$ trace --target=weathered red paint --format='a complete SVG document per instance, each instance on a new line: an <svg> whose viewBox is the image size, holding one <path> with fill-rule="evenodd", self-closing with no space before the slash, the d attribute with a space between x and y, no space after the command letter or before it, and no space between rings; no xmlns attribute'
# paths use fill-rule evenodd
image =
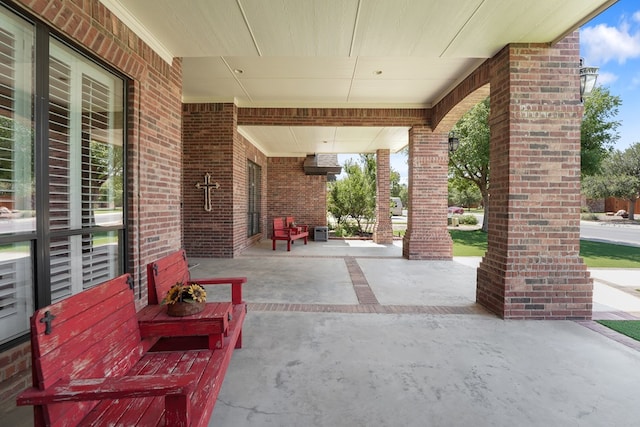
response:
<svg viewBox="0 0 640 427"><path fill-rule="evenodd" d="M37 311L31 319L33 370L33 386L19 395L17 401L18 405L34 405L34 425L71 426L80 424L105 425L132 425L207 426L234 348L238 343L246 310L245 304L215 303L207 304L205 311L214 320L202 320L205 314L196 319L176 318L163 326L162 305L143 310L140 315L145 326L141 329L135 308L134 293L128 286L129 275L124 275ZM206 327L210 327L221 347L213 351L207 348L161 352L149 351L160 339L152 335L172 336L188 330L192 334L210 335ZM46 333L46 324L40 320L48 313L52 317L50 334ZM149 313L155 313L158 325L151 325L154 316ZM159 332L159 325L166 327L167 333ZM176 338L176 348L182 343ZM170 343L172 338L164 338Z"/></svg>
<svg viewBox="0 0 640 427"><path fill-rule="evenodd" d="M304 239L304 244L308 244L308 238L309 234L307 225L291 225L296 223L295 222L293 217L287 217L286 221L282 218L277 217L273 219L272 245L272 249L276 251L276 240L282 240L287 241L287 251L291 251L291 245L295 239Z"/></svg>
<svg viewBox="0 0 640 427"><path fill-rule="evenodd" d="M238 304L242 303L241 285L247 281L246 277L214 278L207 278L191 279L186 253L183 249L174 252L158 260L147 265L148 293L148 304L159 304L162 300L170 288L178 282L191 282L205 285L232 284L232 304Z"/></svg>

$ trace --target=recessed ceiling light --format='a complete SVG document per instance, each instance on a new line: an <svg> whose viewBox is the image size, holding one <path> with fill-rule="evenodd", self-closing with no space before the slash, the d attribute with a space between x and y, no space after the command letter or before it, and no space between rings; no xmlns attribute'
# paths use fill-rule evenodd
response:
<svg viewBox="0 0 640 427"><path fill-rule="evenodd" d="M380 75L384 72L381 70L376 70L372 73L375 75Z"/></svg>
<svg viewBox="0 0 640 427"><path fill-rule="evenodd" d="M242 74L245 72L241 69L234 69L234 71L233 69L234 73L238 74Z"/></svg>

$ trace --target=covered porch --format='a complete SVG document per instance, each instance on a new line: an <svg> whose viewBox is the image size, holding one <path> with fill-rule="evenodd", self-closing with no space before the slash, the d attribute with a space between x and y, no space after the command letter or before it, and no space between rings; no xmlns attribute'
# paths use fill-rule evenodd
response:
<svg viewBox="0 0 640 427"><path fill-rule="evenodd" d="M35 80L24 74L25 87L15 84L8 66L5 93L36 102L33 108L4 107L3 113L27 124L35 139L24 138L36 161L21 164L25 171L35 165L39 174L24 180L33 193L34 227L27 233L4 233L4 243L28 242L23 257L31 262L24 279L7 279L12 313L22 319L3 340L3 402L28 383L29 345L28 316L53 300L51 251L71 234L80 239L85 225L56 233L49 214L57 210L48 180L56 124L48 121L55 111L56 84L70 81L49 68L56 46L69 47L75 62L114 76L119 82L116 119L107 133L97 124L96 134L109 133L120 137L123 181L117 223L110 231L120 248L103 272L110 277L127 271L134 277L139 307L146 302L145 265L184 246L190 258L226 263L239 274L261 260L250 255L268 241L271 217L292 215L305 224L326 225L326 178L305 175L302 166L308 154L368 152L378 155L378 199L387 201L389 154L408 145L410 205L407 232L393 267L411 272L427 259L451 267L452 243L446 228L447 133L470 105L491 96L491 160L493 169L488 253L477 268L469 268L472 289L462 292L466 315L500 323L484 310L511 319L590 319L593 306L592 280L579 255L579 134L582 109L579 90L579 26L615 1L611 0L526 1L526 7L496 0L455 2L407 1L402 8L387 0L315 2L283 1L272 7L261 1L85 0L28 1L3 0L2 12L20 36L36 42L38 55L32 63L17 55L14 62L34 72ZM417 271L411 280L425 292L420 306L440 307L437 297L447 295L447 285ZM379 303L364 303L345 290L343 303L329 302L332 307L352 304L356 311L401 305L384 302L386 291L356 287ZM390 242L387 202L378 204L375 243L399 251ZM314 257L268 260L286 263L296 261L308 271L331 269L331 255ZM69 260L67 282L82 279L87 270ZM402 298L403 275L388 280L388 294ZM74 213L90 219L94 210L81 203L71 205ZM269 324L272 313L255 310L257 326ZM102 244L86 237L83 252L94 254ZM354 254L341 260L356 272L343 276L343 283L357 273ZM8 42L27 56L34 54L29 44ZM418 329L428 330L432 313L423 313ZM287 276L278 268L272 282L286 283ZM310 316L355 316L350 313L314 314ZM266 286L272 298L284 290ZM102 226L90 220L87 234ZM322 300L304 299L297 303L323 304ZM519 322L517 329L539 328ZM19 287L28 297L13 297ZM560 320L558 328L575 324ZM68 177L81 182L83 173ZM331 289L333 279L320 281ZM368 333L375 333L376 316Z"/></svg>
<svg viewBox="0 0 640 427"><path fill-rule="evenodd" d="M209 426L286 426L416 426L433 425L462 426L475 425L510 426L573 425L578 419L585 426L626 425L640 416L636 399L640 386L631 373L640 365L640 343L616 334L607 335L607 329L593 321L545 321L501 320L475 302L477 258L455 257L449 261L410 261L402 257L402 241L381 245L371 241L331 239L327 242L310 242L305 246L296 244L292 252L272 251L268 241L261 242L234 258L192 258L193 277L221 277L241 271L249 278L243 289L249 312L245 321L243 348L235 351ZM640 299L619 291L624 286L636 289L640 284L634 271L593 270L595 286L594 318L621 318L640 317ZM7 414L11 426L29 427L31 407L22 407ZM220 300L227 296L230 289L207 287L209 300Z"/></svg>

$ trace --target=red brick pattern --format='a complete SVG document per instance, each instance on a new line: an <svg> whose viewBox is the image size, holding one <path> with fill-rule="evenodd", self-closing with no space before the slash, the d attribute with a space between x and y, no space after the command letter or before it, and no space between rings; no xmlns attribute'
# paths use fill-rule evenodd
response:
<svg viewBox="0 0 640 427"><path fill-rule="evenodd" d="M373 241L379 244L389 244L393 242L393 232L392 223L390 215L390 150L381 149L376 152L377 171L376 180L376 199L378 202L376 208L376 213L375 217L376 221L374 228Z"/></svg>
<svg viewBox="0 0 640 427"><path fill-rule="evenodd" d="M477 301L492 311L505 318L568 319L590 319L592 309L592 280L579 254L580 168L580 123L582 108L579 99L578 61L579 45L576 32L554 47L527 44L507 46L494 58L492 67L490 124L491 128L491 196L489 200L488 250L479 267L477 281Z"/></svg>
<svg viewBox="0 0 640 427"><path fill-rule="evenodd" d="M489 94L490 67L491 61L489 60L483 63L432 108L432 120L431 125L435 132L446 132L453 127L460 118L465 113L478 103L484 100Z"/></svg>
<svg viewBox="0 0 640 427"><path fill-rule="evenodd" d="M237 108L233 103L227 104L184 104L183 109L183 201L184 205L183 236L184 247L189 257L233 257L234 237L234 202L241 198L234 196L234 185L242 186L242 181L236 184L234 180L234 143L237 130L235 124ZM196 188L197 183L202 183L206 173L210 173L212 181L219 184L221 188L210 190L212 209L209 213L204 208L204 190ZM244 187L241 194L246 194Z"/></svg>
<svg viewBox="0 0 640 427"><path fill-rule="evenodd" d="M15 406L14 397L23 390L31 386L31 361L30 344L27 342L10 349L0 354L0 413L6 406L11 407Z"/></svg>
<svg viewBox="0 0 640 427"><path fill-rule="evenodd" d="M266 225L268 192L267 165L266 156L237 132L237 121L238 107L231 103L225 104L183 104L183 151L184 155L183 188L184 214L183 239L185 249L190 257L216 257L227 258L236 256L244 249L263 236ZM248 185L247 161L251 161L261 167L262 177L262 235L247 237L247 228ZM212 182L217 182L221 188L211 190L212 212L204 211L204 190L195 188L197 183L202 183L206 173L210 173Z"/></svg>
<svg viewBox="0 0 640 427"><path fill-rule="evenodd" d="M238 114L238 125L268 125L291 126L398 126L431 125L431 111L427 109L367 108L242 108Z"/></svg>
<svg viewBox="0 0 640 427"><path fill-rule="evenodd" d="M270 238L272 230L272 218L277 217L293 216L298 224L307 224L310 228L310 237L313 238L313 226L326 226L327 194L327 177L320 175L305 175L303 167L305 157L269 157L268 161L267 188L267 233L262 238Z"/></svg>
<svg viewBox="0 0 640 427"><path fill-rule="evenodd" d="M403 257L410 259L451 259L453 243L447 228L447 189L448 167L448 145L446 133L433 133L429 127L414 126L409 133L409 200L410 212L407 224L407 230L403 240Z"/></svg>
<svg viewBox="0 0 640 427"><path fill-rule="evenodd" d="M371 289L364 273L354 257L345 257L345 263L353 285L357 297L360 304L378 304L378 301L375 295Z"/></svg>

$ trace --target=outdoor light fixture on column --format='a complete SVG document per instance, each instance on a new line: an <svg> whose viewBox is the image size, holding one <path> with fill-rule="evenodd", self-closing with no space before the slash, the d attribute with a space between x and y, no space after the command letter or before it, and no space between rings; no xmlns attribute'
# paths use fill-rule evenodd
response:
<svg viewBox="0 0 640 427"><path fill-rule="evenodd" d="M454 131L450 131L448 135L448 144L449 152L452 154L458 149L459 145L459 140L455 135Z"/></svg>
<svg viewBox="0 0 640 427"><path fill-rule="evenodd" d="M592 67L584 66L583 62L583 58L580 58L580 98L581 102L590 95L595 86L597 80L599 67Z"/></svg>

